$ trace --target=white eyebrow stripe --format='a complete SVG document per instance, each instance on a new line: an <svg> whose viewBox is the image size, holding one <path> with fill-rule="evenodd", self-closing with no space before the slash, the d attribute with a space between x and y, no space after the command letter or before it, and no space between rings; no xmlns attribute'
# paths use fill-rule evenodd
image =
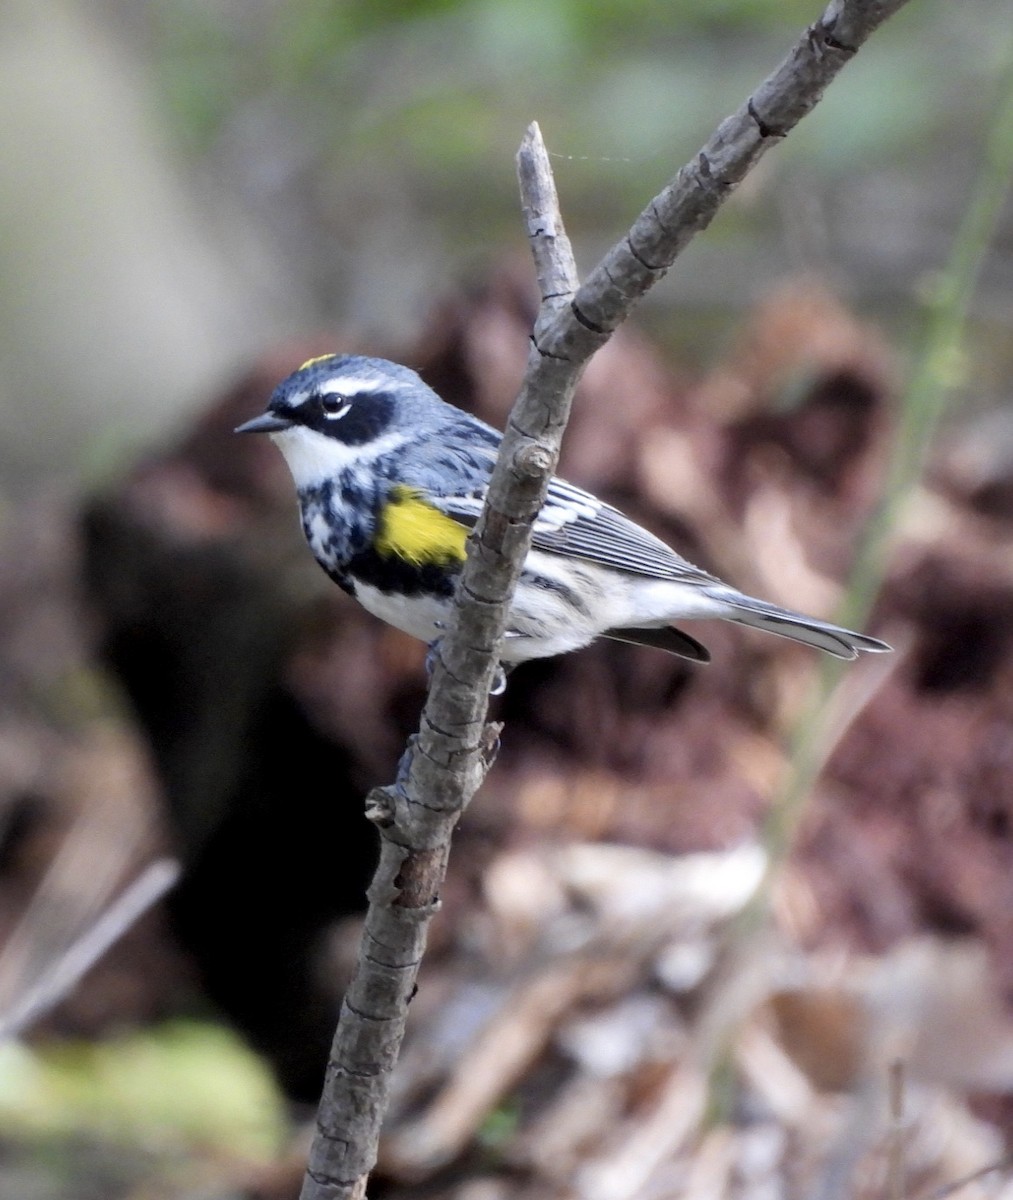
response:
<svg viewBox="0 0 1013 1200"><path fill-rule="evenodd" d="M373 378L363 378L351 376L343 376L328 381L312 391L316 394L322 395L341 394L352 396L357 393L380 391L390 387L390 381Z"/></svg>

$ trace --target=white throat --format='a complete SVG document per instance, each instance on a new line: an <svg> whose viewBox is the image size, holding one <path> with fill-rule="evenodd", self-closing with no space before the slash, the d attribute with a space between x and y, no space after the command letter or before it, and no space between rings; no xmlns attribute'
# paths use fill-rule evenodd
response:
<svg viewBox="0 0 1013 1200"><path fill-rule="evenodd" d="M283 454L298 490L312 488L337 476L363 458L364 447L360 445L349 445L303 426L296 425L288 429L269 435ZM404 434L392 431L369 445L365 452L371 460L375 455L385 453L402 444L406 439Z"/></svg>

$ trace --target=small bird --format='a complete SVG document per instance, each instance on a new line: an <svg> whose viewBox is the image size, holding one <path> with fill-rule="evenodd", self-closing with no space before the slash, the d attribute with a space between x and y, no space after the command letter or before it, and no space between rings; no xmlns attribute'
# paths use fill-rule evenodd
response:
<svg viewBox="0 0 1013 1200"><path fill-rule="evenodd" d="M283 453L297 488L303 532L315 557L328 576L378 618L430 644L439 639L448 624L456 581L466 557L466 541L478 518L501 441L498 430L442 400L413 370L381 358L330 355L311 359L277 386L264 414L238 427L237 433L267 433ZM507 665L575 650L600 637L657 648L694 661L709 662L708 649L673 623L698 617L723 619L774 633L852 661L860 651L889 651L884 642L746 595L682 558L666 544L591 493L555 477L533 528L532 544L511 607L500 659Z"/></svg>

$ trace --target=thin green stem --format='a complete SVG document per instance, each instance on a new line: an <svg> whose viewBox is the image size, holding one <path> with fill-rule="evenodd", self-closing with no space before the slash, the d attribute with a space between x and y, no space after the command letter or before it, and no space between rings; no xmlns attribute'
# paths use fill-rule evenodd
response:
<svg viewBox="0 0 1013 1200"><path fill-rule="evenodd" d="M838 617L844 625L862 627L881 584L891 540L900 522L902 511L921 474L930 442L962 375L961 369L968 315L977 280L1013 178L1013 46L1003 65L995 115L984 145L982 165L946 265L929 292L922 331L909 384L903 399L882 498L859 549L849 588ZM770 896L773 882L792 849L812 788L825 762L836 715L831 698L847 664L828 659L792 736L789 776L768 815L762 833L769 865L757 894L738 918L726 975L726 987L734 991L733 977L741 977L753 955L766 953L769 945L762 933L770 929ZM721 1080L724 1076L731 1029L742 1009L733 1002L725 1014L724 1029L710 1037L710 1090L716 1120L723 1113Z"/></svg>
<svg viewBox="0 0 1013 1200"><path fill-rule="evenodd" d="M1011 48L1002 76L994 119L987 135L975 190L959 228L947 266L934 281L929 293L923 336L903 405L881 505L874 515L857 558L843 612L844 619L861 621L866 617L881 582L889 540L898 523L902 507L921 474L931 440L951 398L965 377L965 341L968 316L976 285L1013 179L1013 52Z"/></svg>
<svg viewBox="0 0 1013 1200"><path fill-rule="evenodd" d="M923 329L911 376L902 404L881 502L872 517L859 550L839 619L850 628L863 626L883 579L890 543L900 521L904 507L920 477L933 435L963 375L964 348L969 312L975 288L1013 178L1013 50L1005 59L994 118L984 144L981 168L946 265L933 282L927 299ZM831 660L823 668L815 693L793 735L790 778L771 810L763 835L774 870L788 855L810 791L823 765L830 709L827 703L841 676L844 664Z"/></svg>

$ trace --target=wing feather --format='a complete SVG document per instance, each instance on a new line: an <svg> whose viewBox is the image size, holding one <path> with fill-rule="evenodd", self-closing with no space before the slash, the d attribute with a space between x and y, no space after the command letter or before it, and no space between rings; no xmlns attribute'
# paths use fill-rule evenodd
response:
<svg viewBox="0 0 1013 1200"><path fill-rule="evenodd" d="M572 515L560 522L553 521L561 504L553 485L546 504L535 524L533 542L536 547L597 563L614 569L650 577L704 584L714 582L714 577L684 559L662 541L612 507L596 500L587 493L582 494L597 505L597 511L590 515L570 509ZM561 503L569 504L568 495Z"/></svg>
<svg viewBox="0 0 1013 1200"><path fill-rule="evenodd" d="M591 494L555 477L550 485L546 501L534 524L532 543L534 547L630 573L703 585L714 582L714 577L684 559L658 538ZM469 528L476 524L484 499L484 490L470 495L432 497L434 504Z"/></svg>
<svg viewBox="0 0 1013 1200"><path fill-rule="evenodd" d="M549 484L546 500L533 526L533 547L622 571L654 578L704 585L716 582L715 578L678 555L664 542L591 493L556 476ZM501 439L499 432L482 423L469 421L445 432L439 455L446 469L439 472L441 479L473 479L474 489L458 494L434 494L431 448L418 465L425 468L425 489L432 504L471 529L478 520ZM481 441L476 441L476 426L482 435Z"/></svg>

